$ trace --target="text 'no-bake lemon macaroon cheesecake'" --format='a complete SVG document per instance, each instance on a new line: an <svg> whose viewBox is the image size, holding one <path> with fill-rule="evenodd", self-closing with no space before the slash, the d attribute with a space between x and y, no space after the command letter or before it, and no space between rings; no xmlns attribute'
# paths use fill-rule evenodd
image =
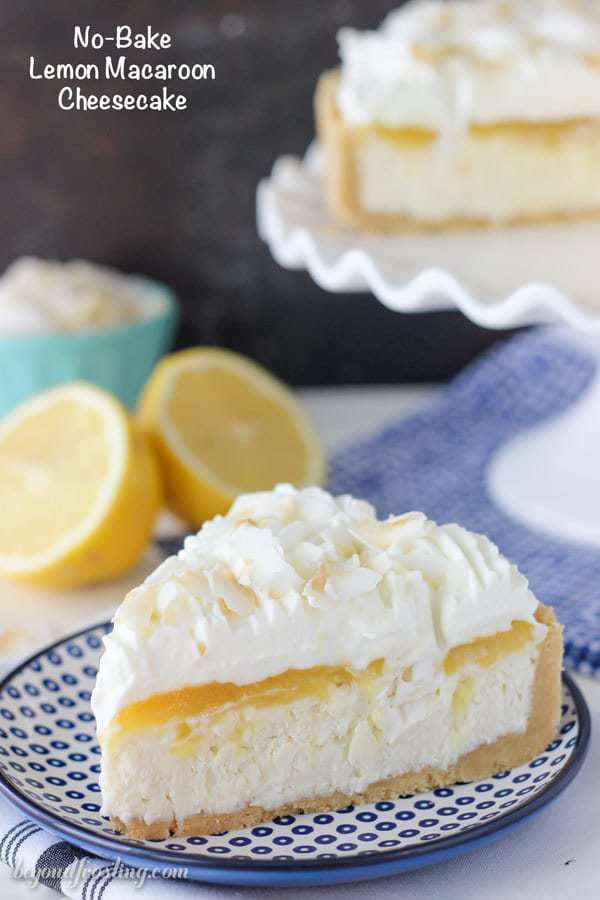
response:
<svg viewBox="0 0 600 900"><path fill-rule="evenodd" d="M453 524L438 526L418 512L378 521L370 504L346 496L334 497L320 489L279 486L273 491L240 496L227 515L208 522L121 604L105 647L92 700L101 745L103 810L121 830L136 838L158 838L174 833L205 833L246 826L285 812L324 810L483 777L528 761L553 738L559 714L562 640L553 612L534 599L526 580L489 540Z"/></svg>
<svg viewBox="0 0 600 900"><path fill-rule="evenodd" d="M394 230L409 227L444 227L463 224L499 224L580 216L600 212L600 4L597 0L414 0L388 16L378 30L362 32L347 28L339 33L341 67L321 76L316 99L318 135L324 148L326 196L333 212L340 222L372 230Z"/></svg>

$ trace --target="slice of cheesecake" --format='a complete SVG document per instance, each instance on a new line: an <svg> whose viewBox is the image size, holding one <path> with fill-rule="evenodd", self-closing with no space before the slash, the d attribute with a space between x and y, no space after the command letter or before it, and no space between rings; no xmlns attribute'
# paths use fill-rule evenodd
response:
<svg viewBox="0 0 600 900"><path fill-rule="evenodd" d="M103 809L119 829L136 838L210 832L250 825L284 812L324 810L483 777L529 760L553 738L559 714L562 641L553 612L536 601L524 578L487 539L455 525L438 526L418 512L378 521L371 505L348 496L334 497L319 489L278 486L274 491L240 496L226 516L211 520L124 601L115 617L113 631L107 638L92 701L101 745Z"/></svg>
<svg viewBox="0 0 600 900"><path fill-rule="evenodd" d="M341 67L321 77L316 98L317 131L324 150L326 195L333 214L342 223L373 230L513 223L576 217L600 213L600 4L595 0L413 0L388 16L378 31L342 30L339 34Z"/></svg>

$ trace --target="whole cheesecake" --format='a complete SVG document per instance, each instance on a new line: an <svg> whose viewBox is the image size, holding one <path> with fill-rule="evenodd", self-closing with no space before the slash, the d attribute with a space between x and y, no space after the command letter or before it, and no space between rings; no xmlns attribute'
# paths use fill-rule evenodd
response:
<svg viewBox="0 0 600 900"><path fill-rule="evenodd" d="M536 601L525 579L486 538L453 524L439 526L417 512L378 521L371 505L348 496L335 497L317 488L298 490L284 484L273 491L241 496L226 516L214 518L124 600L107 637L92 701L102 753L101 784L104 811L119 829L136 838L160 838L171 834L206 833L247 826L290 811L319 811L488 776L532 759L553 738L560 711L561 630L551 610Z"/></svg>
<svg viewBox="0 0 600 900"><path fill-rule="evenodd" d="M600 5L596 0L414 0L388 16L377 31L342 30L339 35L341 67L322 76L316 94L317 131L324 150L326 196L332 212L341 223L366 229L390 231L406 228L445 228L458 225L486 225L542 221L591 215L600 211Z"/></svg>

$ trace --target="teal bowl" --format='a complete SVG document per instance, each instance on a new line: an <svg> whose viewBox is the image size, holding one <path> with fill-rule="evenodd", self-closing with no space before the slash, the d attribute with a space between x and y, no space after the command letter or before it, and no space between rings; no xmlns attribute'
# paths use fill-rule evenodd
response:
<svg viewBox="0 0 600 900"><path fill-rule="evenodd" d="M148 289L158 291L164 299L164 309L153 317L113 328L83 331L75 333L58 333L0 337L0 417L35 394L63 383L79 380L91 382L113 393L130 409L134 407L139 394L156 362L171 347L178 318L178 305L174 293L162 283L147 280Z"/></svg>

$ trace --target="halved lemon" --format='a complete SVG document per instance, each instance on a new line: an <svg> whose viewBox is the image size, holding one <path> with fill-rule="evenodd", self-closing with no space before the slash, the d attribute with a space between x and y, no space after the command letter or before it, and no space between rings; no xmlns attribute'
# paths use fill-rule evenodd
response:
<svg viewBox="0 0 600 900"><path fill-rule="evenodd" d="M149 541L161 500L160 472L150 444L122 405L108 393L86 383L73 383L38 395L11 413L0 424L0 575L48 587L67 588L112 578L135 564Z"/></svg>
<svg viewBox="0 0 600 900"><path fill-rule="evenodd" d="M310 421L286 386L249 359L230 351L214 348L194 348L167 356L156 367L143 392L139 409L140 421L153 441L161 463L168 503L175 512L196 526L218 513L224 514L239 493L270 489L277 483L288 482L299 486L322 483L326 471L322 446Z"/></svg>

